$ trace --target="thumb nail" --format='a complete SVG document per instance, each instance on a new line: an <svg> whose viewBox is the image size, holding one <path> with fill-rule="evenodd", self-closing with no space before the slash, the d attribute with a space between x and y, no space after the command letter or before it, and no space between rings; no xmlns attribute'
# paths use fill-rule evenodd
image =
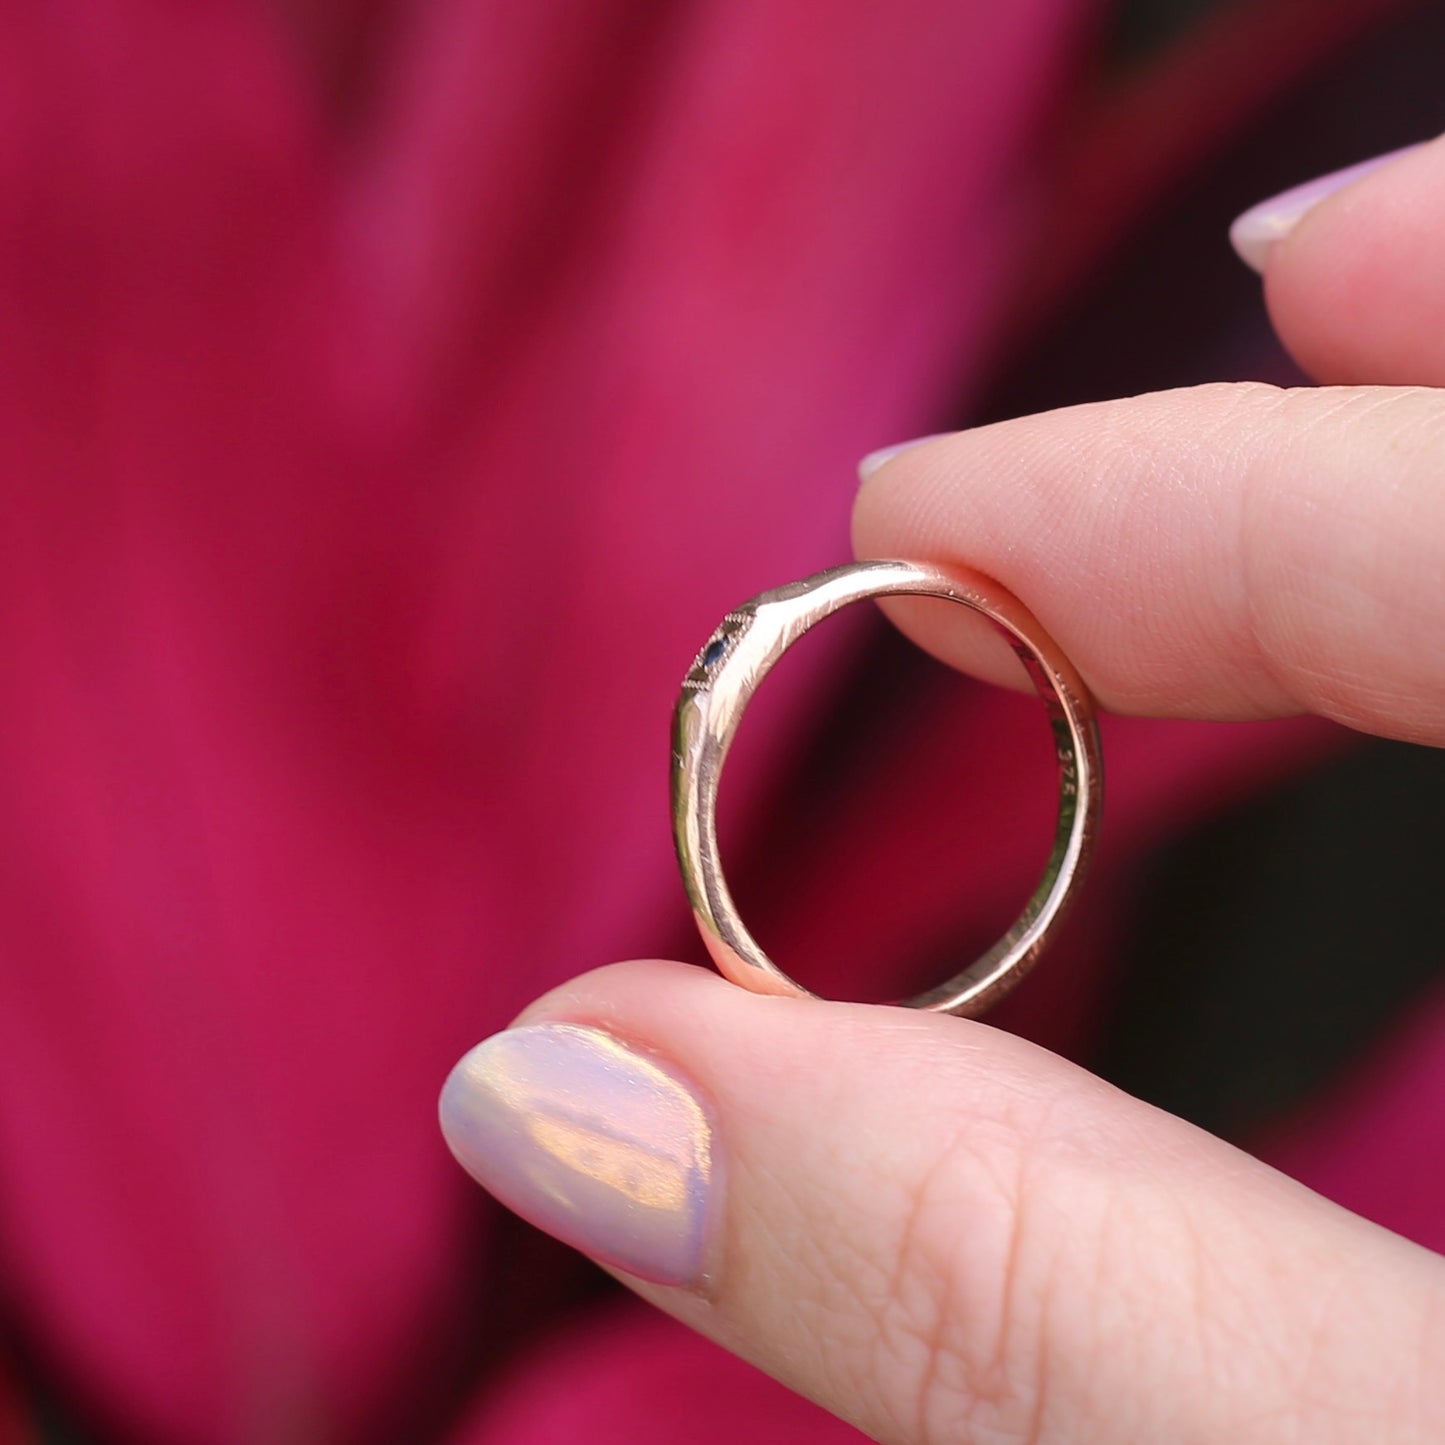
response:
<svg viewBox="0 0 1445 1445"><path fill-rule="evenodd" d="M716 1169L709 1113L695 1093L669 1069L599 1030L560 1022L512 1028L483 1042L462 1059L446 1082L440 1101L441 1128L454 1156L480 1184L523 1218L596 1259L653 1282L691 1287L705 1278Z"/></svg>

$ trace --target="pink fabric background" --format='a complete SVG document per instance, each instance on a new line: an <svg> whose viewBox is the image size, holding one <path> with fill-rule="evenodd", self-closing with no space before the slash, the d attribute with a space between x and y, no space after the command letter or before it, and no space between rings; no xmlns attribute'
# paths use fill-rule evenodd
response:
<svg viewBox="0 0 1445 1445"><path fill-rule="evenodd" d="M449 1161L434 1126L434 1095L453 1059L550 983L615 957L677 946L682 914L666 825L666 722L680 672L719 614L751 592L843 557L856 456L929 427L989 361L1044 213L1041 177L1094 20L1087 3L597 3L272 6L234 1L90 0L0 9L0 1215L4 1307L35 1360L108 1436L159 1442L315 1442L439 1438L440 1418L477 1390L464 1441L846 1439L850 1433L713 1349L633 1307L605 1303L489 1377L483 1344L545 1317L552 1277L504 1269L491 1248L498 1218ZM1009 824L1012 779L1035 760L1011 699L973 696L838 796L839 833L868 819L897 849L800 857L772 927L826 953L825 916L863 959L958 925L960 878L930 858L978 856L970 891L980 913L1032 871L1037 840ZM1239 730L1119 722L1113 729L1109 848L1062 987L1021 996L1011 1022L1065 1048L1087 1028L1130 858L1182 818L1332 743L1307 724ZM1436 1244L1441 1228L1366 1124L1410 1096L1415 1130L1440 1097L1441 1014L1331 1124L1280 1146L1296 1172ZM842 637L809 652L730 789L744 829L805 717L804 694L836 667ZM822 909L866 885L898 898L885 918ZM921 822L900 805L929 777L953 787ZM991 739L985 773L959 769L961 728Z"/></svg>

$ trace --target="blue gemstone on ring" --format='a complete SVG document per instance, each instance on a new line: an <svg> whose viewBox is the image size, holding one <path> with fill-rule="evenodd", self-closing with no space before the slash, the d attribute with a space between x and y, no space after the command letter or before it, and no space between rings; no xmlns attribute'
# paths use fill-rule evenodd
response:
<svg viewBox="0 0 1445 1445"><path fill-rule="evenodd" d="M728 640L724 637L718 637L708 644L702 655L701 664L704 668L710 667L720 659L727 650Z"/></svg>

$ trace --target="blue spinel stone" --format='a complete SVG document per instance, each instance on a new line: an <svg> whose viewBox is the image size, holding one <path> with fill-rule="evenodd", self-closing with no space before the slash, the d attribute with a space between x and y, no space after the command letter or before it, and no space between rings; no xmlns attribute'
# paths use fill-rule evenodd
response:
<svg viewBox="0 0 1445 1445"><path fill-rule="evenodd" d="M727 650L727 639L723 637L718 637L708 644L702 656L702 665L709 668L720 659Z"/></svg>

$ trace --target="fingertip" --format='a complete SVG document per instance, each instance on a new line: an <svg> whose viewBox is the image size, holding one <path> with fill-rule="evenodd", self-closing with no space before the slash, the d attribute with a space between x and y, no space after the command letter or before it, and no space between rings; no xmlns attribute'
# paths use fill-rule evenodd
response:
<svg viewBox="0 0 1445 1445"><path fill-rule="evenodd" d="M653 1055L592 1024L541 1021L510 1028L476 1046L456 1066L443 1089L439 1109L442 1131L456 1159L483 1187L520 1216L600 1262L661 1286L697 1288L706 1282L717 1191L712 1115L702 1094L686 1079Z"/></svg>
<svg viewBox="0 0 1445 1445"><path fill-rule="evenodd" d="M1333 182L1295 214L1283 206L1278 234L1268 238L1264 266L1266 304L1278 335L1299 364L1316 379L1334 384L1445 385L1445 272L1439 265L1439 237L1445 227L1445 142L1435 141L1412 146L1369 161L1310 186ZM1255 218L1245 230L1263 239L1266 222Z"/></svg>
<svg viewBox="0 0 1445 1445"><path fill-rule="evenodd" d="M1291 233L1306 215L1330 197L1419 148L1422 142L1370 158L1310 180L1261 201L1238 216L1229 228L1229 240L1242 261L1259 274L1264 274L1275 247Z"/></svg>
<svg viewBox="0 0 1445 1445"><path fill-rule="evenodd" d="M1440 651L1432 645L1445 610L1436 586L1444 498L1437 486L1442 393L1428 388L1279 388L1236 383L1191 388L1019 418L966 432L885 467L860 497L855 527L860 547L970 566L999 582L1025 604L1078 670L1100 706L1116 713L1237 720L1315 713L1351 727L1418 742L1445 737ZM1007 681L976 635L953 618L900 607L892 614L912 639L950 664L990 681Z"/></svg>
<svg viewBox="0 0 1445 1445"><path fill-rule="evenodd" d="M862 457L857 464L857 472L860 485L866 483L887 464L902 454L931 441L937 440L950 434L941 432L922 435L876 449Z"/></svg>

